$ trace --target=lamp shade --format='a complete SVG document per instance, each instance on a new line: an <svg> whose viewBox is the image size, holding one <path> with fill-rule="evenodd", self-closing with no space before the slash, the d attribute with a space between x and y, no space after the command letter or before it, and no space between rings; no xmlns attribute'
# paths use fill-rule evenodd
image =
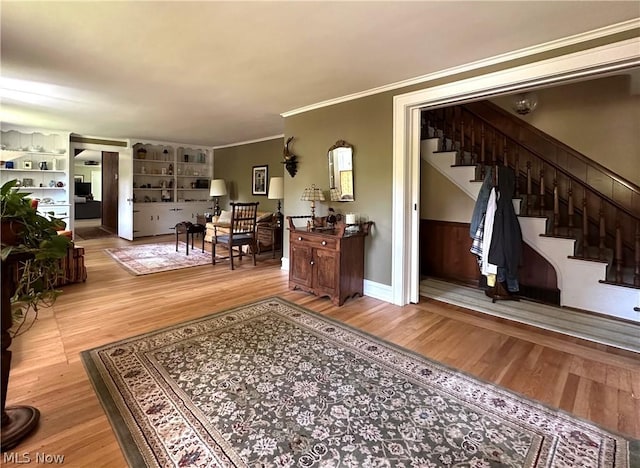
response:
<svg viewBox="0 0 640 468"><path fill-rule="evenodd" d="M270 180L268 194L268 199L279 199L279 200L284 198L284 177L271 177Z"/></svg>
<svg viewBox="0 0 640 468"><path fill-rule="evenodd" d="M216 197L226 195L227 193L226 185L224 179L212 179L210 185L210 191L209 196Z"/></svg>
<svg viewBox="0 0 640 468"><path fill-rule="evenodd" d="M316 187L313 185L310 187L305 188L303 193L300 199L302 201L324 201L325 199L324 195L321 189Z"/></svg>

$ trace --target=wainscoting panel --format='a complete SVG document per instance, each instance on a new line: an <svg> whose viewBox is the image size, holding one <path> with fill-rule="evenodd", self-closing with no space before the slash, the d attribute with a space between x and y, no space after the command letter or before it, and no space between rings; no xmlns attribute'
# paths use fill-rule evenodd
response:
<svg viewBox="0 0 640 468"><path fill-rule="evenodd" d="M477 287L483 286L476 258L470 251L472 241L469 235L469 223L452 222L436 220L422 219L420 227L420 256L421 262L420 269L421 275L448 280ZM557 287L557 278L555 270L551 264L527 244L523 242L522 264L519 270L520 289L520 296L552 304L559 304L560 298L560 292Z"/></svg>

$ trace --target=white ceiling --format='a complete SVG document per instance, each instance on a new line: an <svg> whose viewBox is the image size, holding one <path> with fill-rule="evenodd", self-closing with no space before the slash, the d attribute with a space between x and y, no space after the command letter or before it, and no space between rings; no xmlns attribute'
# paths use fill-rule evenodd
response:
<svg viewBox="0 0 640 468"><path fill-rule="evenodd" d="M283 112L457 66L639 17L639 2L544 1L540 2L95 2L1 2L2 122L72 131L83 135L116 138L143 138L215 146L262 138L283 133Z"/></svg>

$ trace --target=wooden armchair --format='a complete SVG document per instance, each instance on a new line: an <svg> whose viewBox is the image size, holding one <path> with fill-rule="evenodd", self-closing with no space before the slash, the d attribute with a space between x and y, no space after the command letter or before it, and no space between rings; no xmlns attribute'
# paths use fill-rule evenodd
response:
<svg viewBox="0 0 640 468"><path fill-rule="evenodd" d="M249 203L231 203L231 218L229 226L224 229L224 233L218 234L218 229L214 225L214 235L212 239L212 264L216 264L216 245L220 244L228 248L231 270L234 270L234 247L238 248L238 256L241 260L243 253L242 246L249 245L249 251L253 257L253 264L256 265L256 253L257 249L256 238L256 229L257 207L260 202L253 202Z"/></svg>

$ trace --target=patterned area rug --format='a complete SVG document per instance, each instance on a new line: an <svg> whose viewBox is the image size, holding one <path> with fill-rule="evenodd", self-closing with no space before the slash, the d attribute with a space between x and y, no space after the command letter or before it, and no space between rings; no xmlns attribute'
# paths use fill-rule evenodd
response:
<svg viewBox="0 0 640 468"><path fill-rule="evenodd" d="M211 264L211 253L206 251L203 253L199 246L194 243L194 250L190 247L188 257L186 254L186 244L180 241L176 252L175 242L169 242L167 243L143 244L129 247L115 248L111 248L105 249L105 252L115 259L121 266L134 275L143 275L178 269Z"/></svg>
<svg viewBox="0 0 640 468"><path fill-rule="evenodd" d="M83 352L81 358L131 466L268 467L490 467L629 467L638 462L639 443L451 369L281 299L269 299Z"/></svg>

